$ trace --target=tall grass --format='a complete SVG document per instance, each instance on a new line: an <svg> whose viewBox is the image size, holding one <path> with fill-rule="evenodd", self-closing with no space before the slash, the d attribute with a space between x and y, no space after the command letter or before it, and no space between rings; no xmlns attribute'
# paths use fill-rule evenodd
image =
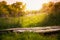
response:
<svg viewBox="0 0 60 40"><path fill-rule="evenodd" d="M41 26L42 25L47 17L47 15L43 13L44 14L36 14L32 15L32 13L29 17L29 14L27 17L27 15L19 17L12 17L4 18L0 18L0 29L6 28L10 28L21 27L28 27ZM40 24L37 24L38 23Z"/></svg>
<svg viewBox="0 0 60 40"><path fill-rule="evenodd" d="M28 32L23 32L25 33L12 33L4 34L0 35L0 40L58 40L57 36L53 35L55 36L44 36L37 33L30 32L32 33Z"/></svg>
<svg viewBox="0 0 60 40"><path fill-rule="evenodd" d="M60 21L59 17L54 16L49 14L43 13L39 14L34 14L26 15L19 17L12 17L4 18L0 18L0 29L10 28L21 27L34 27L47 26L51 26L60 25L59 21L60 23ZM55 18L56 18L56 19L55 20Z"/></svg>
<svg viewBox="0 0 60 40"><path fill-rule="evenodd" d="M18 27L22 26L20 24L20 19L12 17L7 17L9 18L0 18L0 29L11 28Z"/></svg>
<svg viewBox="0 0 60 40"><path fill-rule="evenodd" d="M42 26L44 23L46 19L47 21L48 15L44 13L40 14L36 14L32 15L33 14L23 16L22 18L21 16L21 21L22 27L36 27L34 26L38 27L36 26ZM38 23L39 23L39 24L38 25Z"/></svg>

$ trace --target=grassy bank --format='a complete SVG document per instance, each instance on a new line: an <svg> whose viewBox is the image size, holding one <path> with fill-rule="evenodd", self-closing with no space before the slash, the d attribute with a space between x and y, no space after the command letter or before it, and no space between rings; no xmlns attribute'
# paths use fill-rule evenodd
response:
<svg viewBox="0 0 60 40"><path fill-rule="evenodd" d="M35 15L28 16L24 15L26 16L16 17L12 17L4 18L0 18L0 29L9 28L22 27L33 27L38 26L42 26L45 21L46 18L47 20L47 15L45 14L33 14ZM38 25L38 23L39 23L39 24Z"/></svg>
<svg viewBox="0 0 60 40"><path fill-rule="evenodd" d="M31 32L33 33L27 32L22 33L18 34L20 33L11 33L5 34L7 33L0 35L0 40L59 40L60 39L60 35L57 34L57 36L55 35L46 36L45 34L45 36L43 35L37 34L39 33L35 33Z"/></svg>

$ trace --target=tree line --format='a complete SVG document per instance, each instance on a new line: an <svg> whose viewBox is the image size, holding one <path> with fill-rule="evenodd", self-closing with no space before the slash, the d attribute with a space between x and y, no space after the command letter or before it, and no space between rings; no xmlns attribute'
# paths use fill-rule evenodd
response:
<svg viewBox="0 0 60 40"><path fill-rule="evenodd" d="M49 21L46 21L45 25L60 25L60 2L55 2L57 3L51 2L43 4L43 6L41 10L41 12L45 13L49 15L48 20Z"/></svg>
<svg viewBox="0 0 60 40"><path fill-rule="evenodd" d="M2 1L1 3L0 1L0 17L11 17L9 16L13 17L20 16L24 13L24 11L26 5L21 2L17 2L12 4L7 4L7 2L6 1Z"/></svg>

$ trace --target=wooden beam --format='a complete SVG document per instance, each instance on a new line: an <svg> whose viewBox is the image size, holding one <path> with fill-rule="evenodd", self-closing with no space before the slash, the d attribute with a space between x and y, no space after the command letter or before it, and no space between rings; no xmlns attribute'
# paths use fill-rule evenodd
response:
<svg viewBox="0 0 60 40"><path fill-rule="evenodd" d="M26 31L31 32L42 33L47 33L60 31L60 26L50 26L46 27L37 27L25 28L12 28L8 29L0 30L0 32L25 32Z"/></svg>

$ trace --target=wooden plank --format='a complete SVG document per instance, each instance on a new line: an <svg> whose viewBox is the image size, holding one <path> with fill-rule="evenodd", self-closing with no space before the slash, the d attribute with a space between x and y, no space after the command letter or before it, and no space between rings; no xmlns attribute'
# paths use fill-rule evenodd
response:
<svg viewBox="0 0 60 40"><path fill-rule="evenodd" d="M25 28L12 28L8 29L0 30L0 32L8 31L15 32L26 32L24 31L33 32L40 33L44 33L51 32L60 31L60 26L49 26L47 27L37 27Z"/></svg>

